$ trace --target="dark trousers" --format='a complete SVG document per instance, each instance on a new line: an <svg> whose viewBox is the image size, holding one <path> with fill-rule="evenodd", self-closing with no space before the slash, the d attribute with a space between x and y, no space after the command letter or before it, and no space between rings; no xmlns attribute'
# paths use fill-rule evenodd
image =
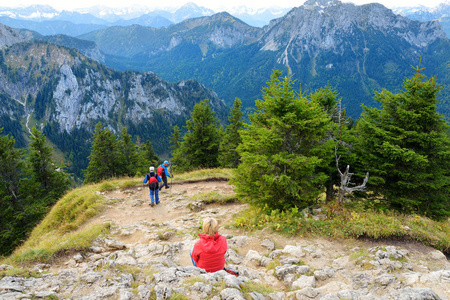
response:
<svg viewBox="0 0 450 300"><path fill-rule="evenodd" d="M168 184L167 180L167 176L163 176L162 179L164 183L159 187L159 190L161 190L165 185L167 189L169 187Z"/></svg>

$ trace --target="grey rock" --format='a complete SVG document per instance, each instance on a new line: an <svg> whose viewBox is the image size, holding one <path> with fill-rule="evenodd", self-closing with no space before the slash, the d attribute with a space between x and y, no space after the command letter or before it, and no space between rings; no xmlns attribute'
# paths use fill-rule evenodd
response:
<svg viewBox="0 0 450 300"><path fill-rule="evenodd" d="M293 256L298 258L303 257L306 255L303 251L302 248L303 247L297 246L288 245L281 251L284 253L289 254Z"/></svg>
<svg viewBox="0 0 450 300"><path fill-rule="evenodd" d="M159 273L153 275L156 283L168 283L175 282L177 279L176 273L177 269L173 267L169 268L168 268Z"/></svg>
<svg viewBox="0 0 450 300"><path fill-rule="evenodd" d="M224 280L226 287L231 288L235 288L239 289L240 287L240 281L236 276L232 275L228 275L224 277Z"/></svg>
<svg viewBox="0 0 450 300"><path fill-rule="evenodd" d="M273 260L267 257L263 256L261 259L260 264L261 266L266 267L267 267L270 262L273 261Z"/></svg>
<svg viewBox="0 0 450 300"><path fill-rule="evenodd" d="M224 300L243 300L245 299L242 294L238 289L232 288L226 288L220 292L221 299Z"/></svg>
<svg viewBox="0 0 450 300"><path fill-rule="evenodd" d="M167 299L171 297L172 293L172 288L166 284L162 283L160 284L158 284L155 288L156 299L158 300Z"/></svg>
<svg viewBox="0 0 450 300"><path fill-rule="evenodd" d="M375 278L375 282L383 286L387 286L396 281L396 277L393 276L389 274L383 274Z"/></svg>
<svg viewBox="0 0 450 300"><path fill-rule="evenodd" d="M255 261L258 265L262 257L258 252L253 250L249 250L245 258L248 261Z"/></svg>
<svg viewBox="0 0 450 300"><path fill-rule="evenodd" d="M261 247L262 246L266 248L271 251L275 249L275 247L274 242L268 239L264 239L261 243Z"/></svg>
<svg viewBox="0 0 450 300"><path fill-rule="evenodd" d="M253 300L265 300L265 299L264 295L261 294L257 292L250 292L249 295Z"/></svg>
<svg viewBox="0 0 450 300"><path fill-rule="evenodd" d="M248 244L250 239L249 237L245 236L235 236L237 237L233 237L227 240L228 247L232 246L235 247L242 247Z"/></svg>
<svg viewBox="0 0 450 300"><path fill-rule="evenodd" d="M321 292L314 288L310 287L307 287L300 290L296 291L296 299L299 300L318 299L322 296Z"/></svg>
<svg viewBox="0 0 450 300"><path fill-rule="evenodd" d="M361 298L360 294L356 291L352 290L345 290L338 292L337 296L342 299L342 298L350 300L357 300L361 299Z"/></svg>
<svg viewBox="0 0 450 300"><path fill-rule="evenodd" d="M19 292L25 291L23 286L24 280L21 278L19 278L11 276L4 276L0 281L0 291L3 290Z"/></svg>
<svg viewBox="0 0 450 300"><path fill-rule="evenodd" d="M105 240L105 245L108 249L113 250L121 250L126 249L126 245L122 242L114 240L106 239Z"/></svg>
<svg viewBox="0 0 450 300"><path fill-rule="evenodd" d="M297 278L297 275L295 274L287 274L283 279L283 283L286 287L291 288L292 286L292 285Z"/></svg>
<svg viewBox="0 0 450 300"><path fill-rule="evenodd" d="M124 289L120 289L119 292L119 300L130 300L132 299L134 295L133 293L129 291Z"/></svg>
<svg viewBox="0 0 450 300"><path fill-rule="evenodd" d="M447 261L445 254L438 250L434 250L429 253L429 257L431 260L438 261Z"/></svg>
<svg viewBox="0 0 450 300"><path fill-rule="evenodd" d="M275 275L281 280L283 280L287 274L303 274L308 272L309 271L303 272L306 270L305 267L309 269L310 268L306 266L288 265L284 265L282 266L277 266L275 269Z"/></svg>
<svg viewBox="0 0 450 300"><path fill-rule="evenodd" d="M335 273L334 269L330 268L331 267L326 267L326 268L319 270L314 271L314 277L318 280L323 281L329 279L327 278L332 278L335 274Z"/></svg>
<svg viewBox="0 0 450 300"><path fill-rule="evenodd" d="M297 258L289 257L285 258L282 258L280 261L281 264L284 265L288 265L297 264L301 261Z"/></svg>
<svg viewBox="0 0 450 300"><path fill-rule="evenodd" d="M204 293L207 295L209 295L211 294L213 289L212 285L208 284L205 284L201 282L196 282L192 287L192 289L199 292Z"/></svg>
<svg viewBox="0 0 450 300"><path fill-rule="evenodd" d="M360 273L353 276L352 277L353 288L355 289L366 288L372 283L372 277L368 274L364 273Z"/></svg>
<svg viewBox="0 0 450 300"><path fill-rule="evenodd" d="M396 290L392 293L395 298L399 300L441 300L441 298L437 296L435 292L432 290L428 288L415 288L417 289L407 287L407 288Z"/></svg>
<svg viewBox="0 0 450 300"><path fill-rule="evenodd" d="M92 272L89 272L80 276L80 280L81 280L90 284L94 283L103 277L102 276L102 275L96 272L90 271Z"/></svg>
<svg viewBox="0 0 450 300"><path fill-rule="evenodd" d="M273 259L281 255L282 254L282 250L278 249L273 251L269 254L269 258Z"/></svg>
<svg viewBox="0 0 450 300"><path fill-rule="evenodd" d="M302 276L292 283L292 288L295 289L302 289L308 287L316 288L316 281L314 276L310 276L302 275Z"/></svg>

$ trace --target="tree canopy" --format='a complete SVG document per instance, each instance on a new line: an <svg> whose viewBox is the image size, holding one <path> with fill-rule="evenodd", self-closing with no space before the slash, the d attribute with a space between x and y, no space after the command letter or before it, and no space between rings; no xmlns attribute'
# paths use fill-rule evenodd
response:
<svg viewBox="0 0 450 300"><path fill-rule="evenodd" d="M381 103L381 109L364 107L364 111L357 125L359 142L358 149L361 163L370 173L369 185L375 197L389 207L405 213L416 213L438 218L450 215L450 146L449 125L436 110L438 93L440 89L436 82L436 77L426 78L422 72L422 68L416 67L414 76L404 81L403 89L397 93L393 93L386 90L376 94L376 100Z"/></svg>

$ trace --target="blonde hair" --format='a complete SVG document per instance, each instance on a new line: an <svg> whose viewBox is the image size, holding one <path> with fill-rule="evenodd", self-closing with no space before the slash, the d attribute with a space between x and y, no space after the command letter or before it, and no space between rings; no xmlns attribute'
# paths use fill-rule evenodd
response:
<svg viewBox="0 0 450 300"><path fill-rule="evenodd" d="M214 236L217 231L218 231L219 227L218 222L216 219L212 218L208 218L204 220L203 225L203 229L204 233L210 236Z"/></svg>

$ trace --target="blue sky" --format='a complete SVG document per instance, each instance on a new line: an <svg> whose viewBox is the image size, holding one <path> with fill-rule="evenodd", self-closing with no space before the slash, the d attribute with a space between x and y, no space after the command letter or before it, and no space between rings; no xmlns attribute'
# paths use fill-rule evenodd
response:
<svg viewBox="0 0 450 300"><path fill-rule="evenodd" d="M71 10L75 8L81 8L99 5L103 5L111 7L117 7L130 6L134 4L152 7L158 7L160 8L169 6L176 7L184 4L190 0L166 0L162 2L153 0L130 0L126 2L115 0L78 0L74 1L48 0L0 0L0 7L22 6L26 6L34 4L47 4L55 8L60 10L64 9ZM274 6L275 4L281 7L295 7L303 4L305 0L280 0L276 1L270 0L249 0L245 1L239 0L194 0L197 5L206 7L218 11L229 9L233 7L237 7L243 4L248 7L253 8L261 8ZM367 3L376 2L380 3L389 8L404 6L415 6L422 5L430 7L434 7L440 3L445 2L445 0L382 0L376 1L360 0L344 1L342 2L352 2L359 5Z"/></svg>

